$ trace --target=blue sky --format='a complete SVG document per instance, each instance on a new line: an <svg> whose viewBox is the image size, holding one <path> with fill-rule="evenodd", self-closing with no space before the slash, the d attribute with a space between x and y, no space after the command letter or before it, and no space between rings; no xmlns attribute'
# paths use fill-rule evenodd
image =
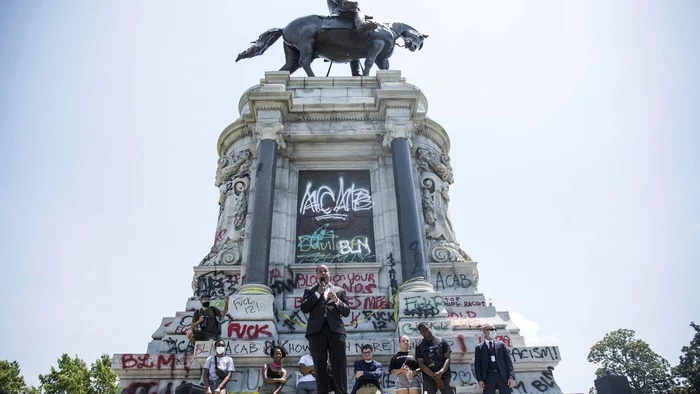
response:
<svg viewBox="0 0 700 394"><path fill-rule="evenodd" d="M460 243L480 265L480 289L501 310L510 310L520 321L529 344L558 344L563 358L554 375L564 392L588 392L595 368L586 362L587 350L608 331L629 327L673 364L693 334L688 322L699 321L700 225L699 52L697 48L699 5L692 1L651 1L423 2L411 0L363 0L360 6L378 19L401 19L429 36L422 51L413 53L399 48L390 62L429 99L429 115L450 133L455 183L451 190L453 220ZM213 184L217 156L215 146L220 131L238 117L237 102L244 90L284 63L280 42L261 57L234 63L235 56L268 27L282 27L295 16L327 12L324 1L266 2L103 1L3 1L0 5L0 235L4 283L0 289L1 309L5 314L0 359L18 360L29 382L36 383L64 351L92 361L102 353L143 352L161 317L183 309L190 290L192 269L211 247L218 209L218 193ZM346 65L335 65L332 75L348 74ZM316 62L316 74L325 74L326 63Z"/></svg>

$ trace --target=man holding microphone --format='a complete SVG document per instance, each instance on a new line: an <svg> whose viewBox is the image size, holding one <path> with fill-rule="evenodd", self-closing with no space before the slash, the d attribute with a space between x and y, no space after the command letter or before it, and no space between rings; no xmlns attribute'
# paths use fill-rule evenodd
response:
<svg viewBox="0 0 700 394"><path fill-rule="evenodd" d="M320 265L316 271L318 284L304 291L301 311L308 314L306 337L309 342L310 352L315 365L317 389L319 394L327 394L329 390L329 376L327 370L327 359L330 358L331 367L334 374L333 378L340 394L347 394L347 381L346 332L342 317L349 317L350 311L346 294L343 289L332 284L329 268L325 265Z"/></svg>

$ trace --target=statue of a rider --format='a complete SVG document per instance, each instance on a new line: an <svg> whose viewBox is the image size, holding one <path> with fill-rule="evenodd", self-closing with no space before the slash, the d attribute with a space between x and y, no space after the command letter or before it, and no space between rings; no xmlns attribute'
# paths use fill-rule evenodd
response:
<svg viewBox="0 0 700 394"><path fill-rule="evenodd" d="M365 19L365 15L360 12L357 2L345 0L327 0L330 15L350 19L352 20L356 31L363 33L368 33L379 27L375 22Z"/></svg>

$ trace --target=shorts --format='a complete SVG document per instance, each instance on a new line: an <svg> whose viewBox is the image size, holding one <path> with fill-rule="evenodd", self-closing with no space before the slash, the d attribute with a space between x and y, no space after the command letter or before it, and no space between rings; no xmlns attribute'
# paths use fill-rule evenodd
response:
<svg viewBox="0 0 700 394"><path fill-rule="evenodd" d="M395 390L402 389L422 389L422 380L419 374L409 381L408 377L401 373L398 377L395 383Z"/></svg>
<svg viewBox="0 0 700 394"><path fill-rule="evenodd" d="M356 394L380 394L382 393L381 389L377 386L373 384L367 384L367 385L360 386L356 392Z"/></svg>
<svg viewBox="0 0 700 394"><path fill-rule="evenodd" d="M217 333L211 333L199 330L194 330L193 332L193 336L196 342L197 341L201 341L218 340L219 338L219 334Z"/></svg>
<svg viewBox="0 0 700 394"><path fill-rule="evenodd" d="M209 381L212 394L216 388L221 384L222 380L220 379L211 379L210 377ZM218 392L221 394L226 394L227 392L226 387L223 387L225 388L221 391Z"/></svg>

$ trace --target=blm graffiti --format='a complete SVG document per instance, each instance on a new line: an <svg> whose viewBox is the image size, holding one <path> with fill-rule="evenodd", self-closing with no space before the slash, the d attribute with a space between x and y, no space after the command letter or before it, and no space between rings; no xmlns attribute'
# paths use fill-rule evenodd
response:
<svg viewBox="0 0 700 394"><path fill-rule="evenodd" d="M373 202L371 194L369 171L301 171L299 175L297 221L296 263L329 263L372 262L376 260L374 244L373 219Z"/></svg>

